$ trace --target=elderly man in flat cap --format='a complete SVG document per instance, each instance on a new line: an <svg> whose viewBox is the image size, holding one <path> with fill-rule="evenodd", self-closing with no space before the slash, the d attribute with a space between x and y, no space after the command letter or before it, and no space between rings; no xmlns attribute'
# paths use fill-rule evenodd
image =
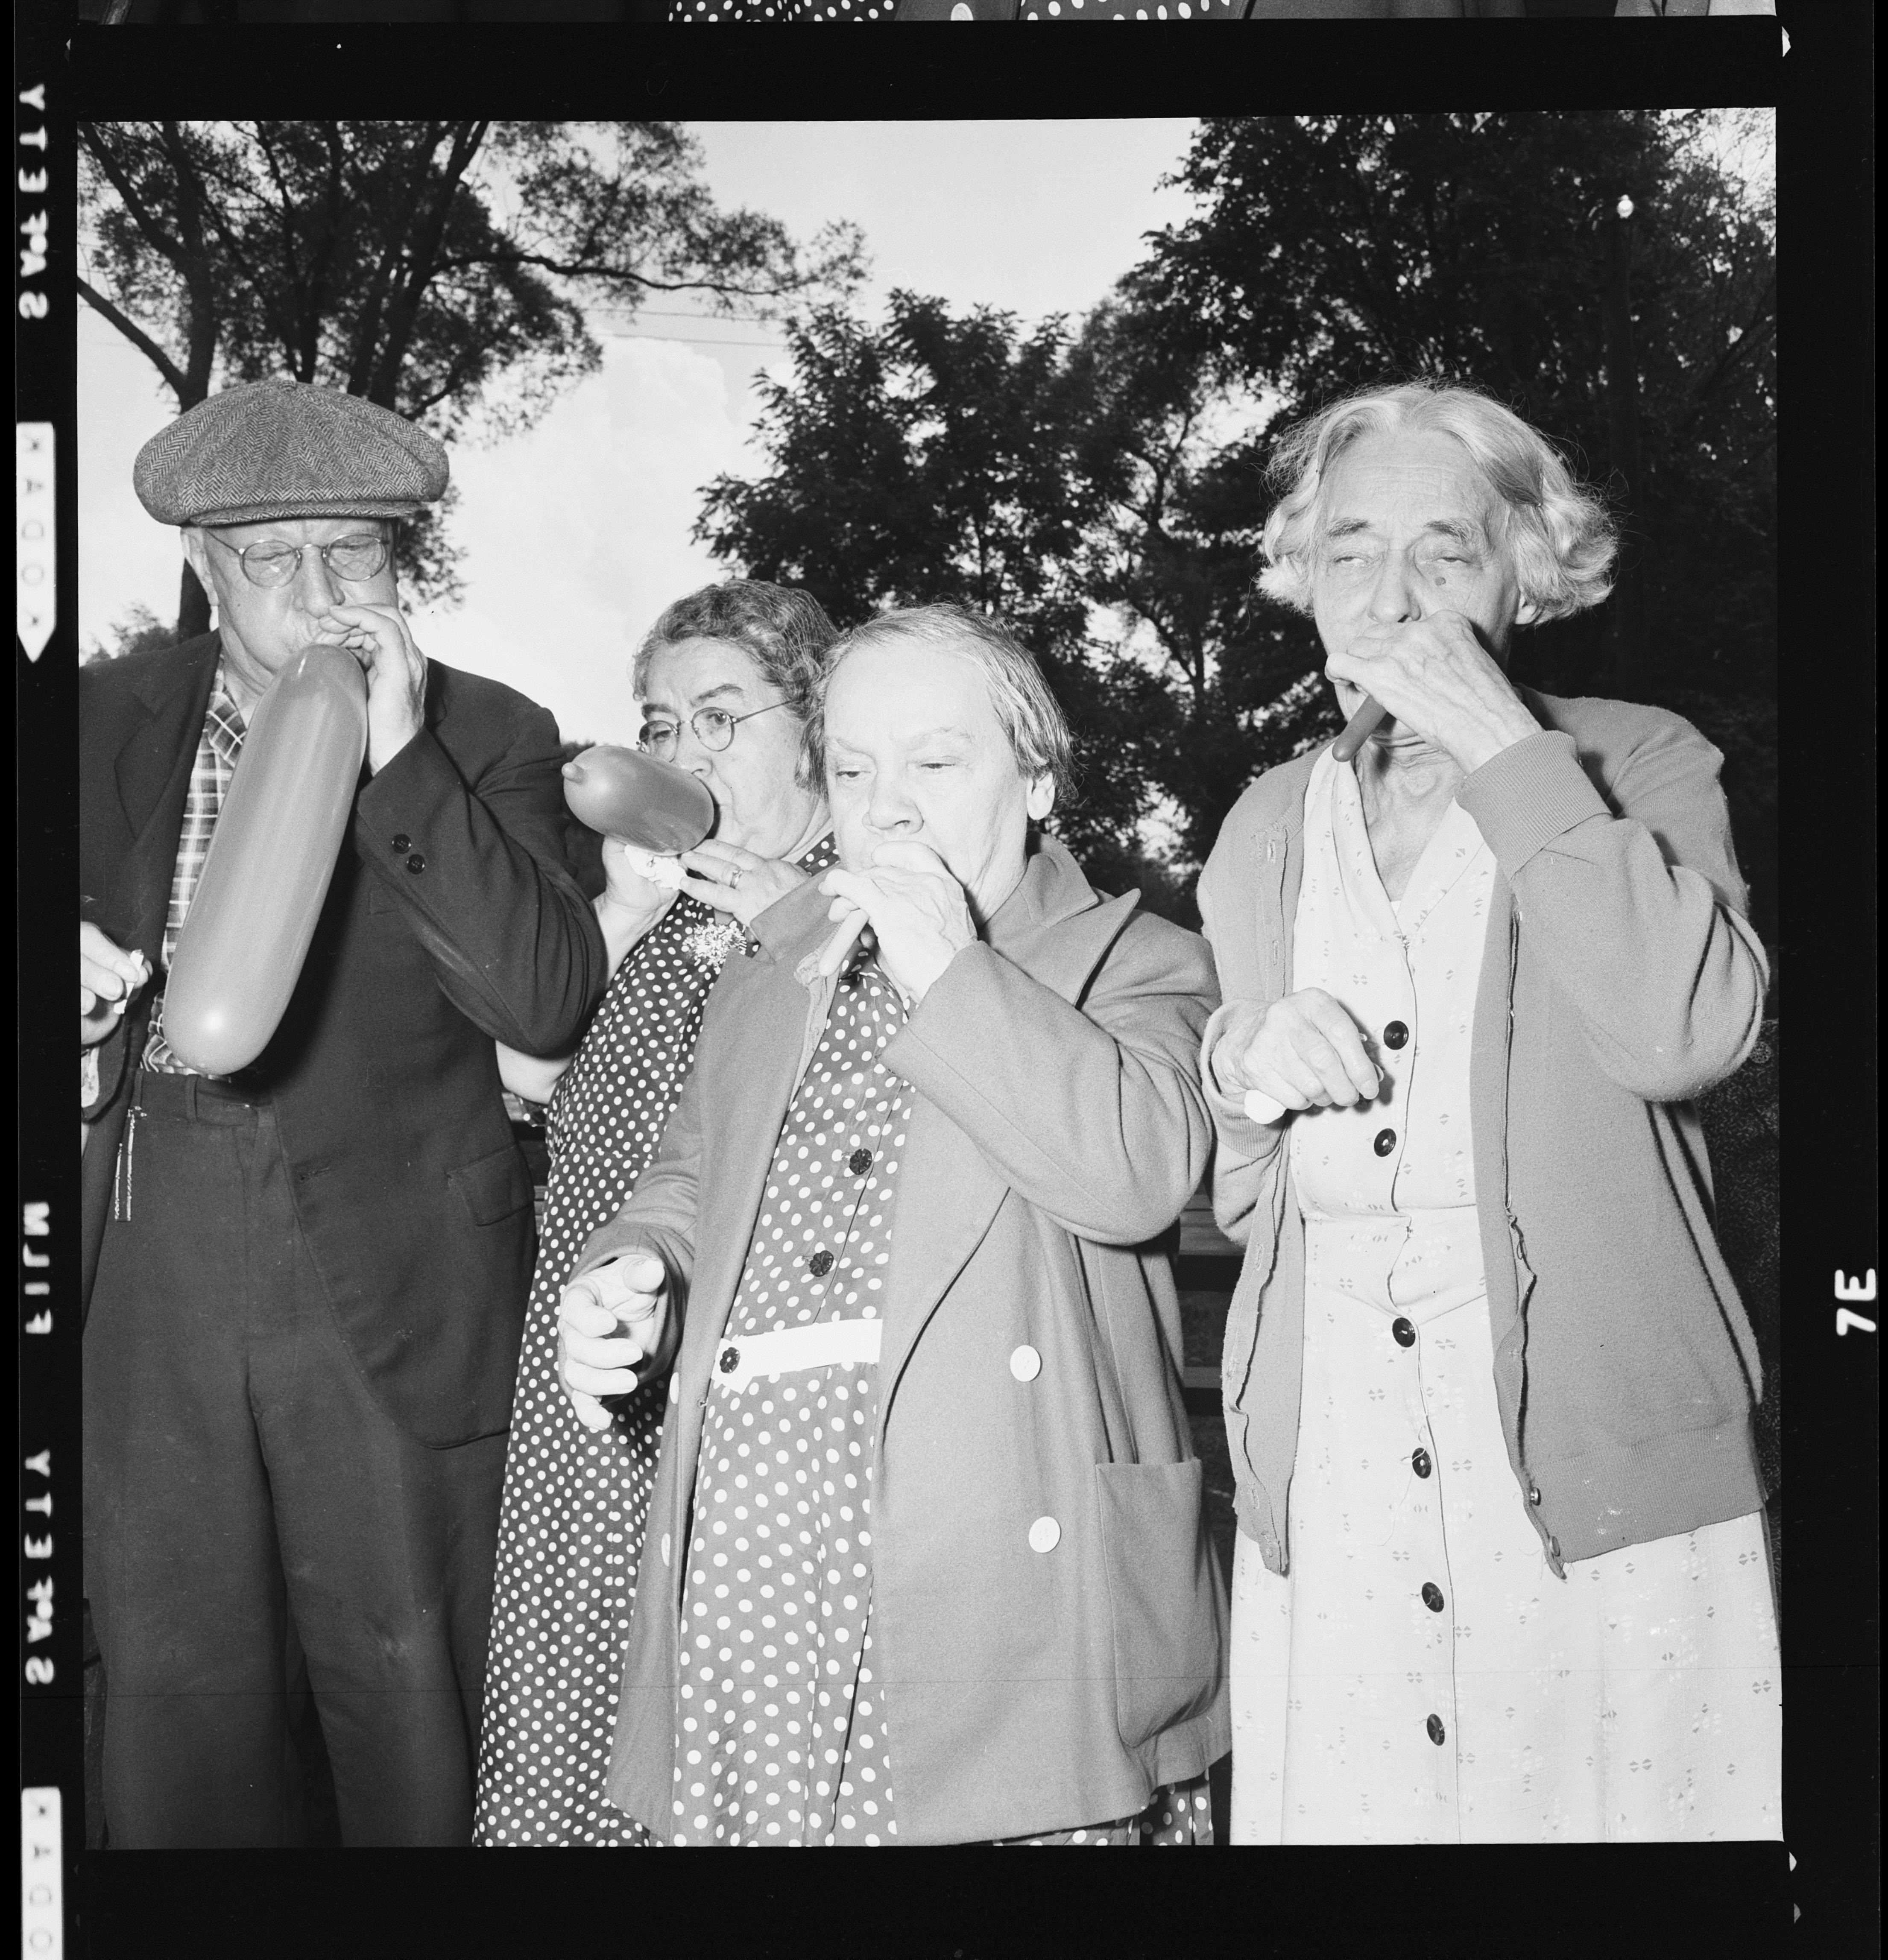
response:
<svg viewBox="0 0 1888 1960"><path fill-rule="evenodd" d="M506 1121L492 1042L550 1053L580 1032L608 971L596 921L567 864L558 731L549 714L508 689L428 660L415 645L396 598L393 524L444 493L445 452L415 425L356 397L293 383L232 387L186 413L140 453L135 484L151 516L182 527L186 553L217 606L218 628L200 639L85 667L81 676L84 1160L85 1580L107 1675L104 1822L113 1847L271 1846L304 1842L303 1799L328 1758L342 1842L380 1845L467 1843L506 1429L531 1264L532 1188ZM275 674L313 643L347 646L366 670L368 739L361 784L316 935L282 1025L257 1061L228 1080L193 1073L164 1040L164 982L253 711Z"/></svg>

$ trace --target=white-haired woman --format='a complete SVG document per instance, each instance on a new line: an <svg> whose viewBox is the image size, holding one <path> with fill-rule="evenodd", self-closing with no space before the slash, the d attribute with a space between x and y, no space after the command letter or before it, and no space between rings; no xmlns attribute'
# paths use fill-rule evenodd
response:
<svg viewBox="0 0 1888 1960"><path fill-rule="evenodd" d="M1750 1414L1761 1386L1755 1340L1712 1234L1709 1176L1692 1099L1738 1066L1757 1039L1767 975L1733 852L1715 749L1675 715L1613 702L1549 698L1506 677L1511 632L1603 598L1614 547L1607 519L1536 431L1471 390L1417 383L1368 391L1329 406L1289 434L1275 464L1283 493L1264 533L1266 590L1314 617L1345 714L1371 698L1387 714L1350 765L1328 749L1267 773L1227 819L1199 888L1225 999L1204 1037L1204 1074L1218 1131L1215 1208L1246 1255L1228 1324L1224 1382L1240 1514L1233 1642L1235 1841L1464 1841L1776 1837L1781 1727L1775 1615Z"/></svg>
<svg viewBox="0 0 1888 1960"><path fill-rule="evenodd" d="M664 610L638 651L630 678L644 718L641 746L696 775L715 799L715 834L681 859L682 888L657 880L648 856L615 839L602 845L606 886L594 902L613 970L612 982L573 1056L543 1060L498 1048L505 1085L533 1102L546 1102L551 1168L508 1451L477 1785L475 1842L487 1846L637 1844L645 1834L604 1798L603 1774L663 1409L649 1394L577 1417L557 1385L556 1302L588 1235L617 1211L647 1166L692 1068L707 994L753 919L836 858L824 794L801 778L802 726L834 628L812 596L788 586L731 580L693 593Z"/></svg>

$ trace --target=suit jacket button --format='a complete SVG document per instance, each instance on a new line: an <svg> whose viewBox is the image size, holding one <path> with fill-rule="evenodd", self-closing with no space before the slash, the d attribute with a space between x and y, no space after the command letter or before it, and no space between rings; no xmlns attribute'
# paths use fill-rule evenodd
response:
<svg viewBox="0 0 1888 1960"><path fill-rule="evenodd" d="M395 835L391 840L391 848L397 853L405 853L411 848L411 839L406 833L401 833Z"/></svg>
<svg viewBox="0 0 1888 1960"><path fill-rule="evenodd" d="M1042 1358L1039 1351L1032 1345L1024 1344L1015 1348L1009 1358L1009 1370L1017 1381L1025 1382L1033 1380L1040 1373L1042 1366Z"/></svg>
<svg viewBox="0 0 1888 1960"><path fill-rule="evenodd" d="M1029 1529L1028 1542L1032 1549L1041 1554L1053 1550L1059 1542L1061 1530L1059 1522L1052 1516L1045 1516L1036 1519Z"/></svg>
<svg viewBox="0 0 1888 1960"><path fill-rule="evenodd" d="M1538 1507L1542 1503L1542 1494L1537 1485L1530 1482L1528 1491L1528 1497L1530 1504Z"/></svg>
<svg viewBox="0 0 1888 1960"><path fill-rule="evenodd" d="M426 861L423 854L415 851L405 859L406 867L410 873L416 874L423 871L425 867Z"/></svg>

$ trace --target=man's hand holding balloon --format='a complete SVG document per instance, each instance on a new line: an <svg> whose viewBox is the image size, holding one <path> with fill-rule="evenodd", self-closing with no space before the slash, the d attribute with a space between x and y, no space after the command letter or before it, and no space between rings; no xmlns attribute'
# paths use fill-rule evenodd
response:
<svg viewBox="0 0 1888 1960"><path fill-rule="evenodd" d="M822 954L819 970L829 974L839 968L860 933L868 925L876 937L879 963L895 985L914 1004L921 1000L959 952L978 937L963 887L935 851L914 839L893 839L876 846L870 869L857 873L836 867L823 875L820 888L836 899L829 915L839 927Z"/></svg>
<svg viewBox="0 0 1888 1960"><path fill-rule="evenodd" d="M680 1334L670 1306L667 1274L661 1259L648 1252L631 1252L576 1279L564 1289L559 1307L557 1372L579 1422L593 1431L608 1429L613 1418L603 1399L629 1394L673 1360Z"/></svg>
<svg viewBox="0 0 1888 1960"><path fill-rule="evenodd" d="M358 658L367 676L368 732L367 758L371 771L377 775L423 727L426 660L413 641L405 619L396 603L348 603L334 604L323 616L317 643L341 646Z"/></svg>

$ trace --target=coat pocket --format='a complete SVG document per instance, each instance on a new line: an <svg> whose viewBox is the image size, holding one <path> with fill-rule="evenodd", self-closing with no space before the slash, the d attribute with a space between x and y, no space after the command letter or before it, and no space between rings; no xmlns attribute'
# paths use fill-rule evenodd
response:
<svg viewBox="0 0 1888 1960"><path fill-rule="evenodd" d="M1215 1698L1224 1669L1227 1641L1227 1599L1207 1529L1202 1500L1202 1465L1197 1459L1172 1464L1097 1464L1097 1494L1113 1636L1118 1727L1125 1746L1135 1749L1164 1730L1208 1710Z"/></svg>
<svg viewBox="0 0 1888 1960"><path fill-rule="evenodd" d="M501 1149L447 1172L447 1180L476 1226L485 1227L500 1223L532 1204L533 1189L521 1155L514 1144L508 1143Z"/></svg>

